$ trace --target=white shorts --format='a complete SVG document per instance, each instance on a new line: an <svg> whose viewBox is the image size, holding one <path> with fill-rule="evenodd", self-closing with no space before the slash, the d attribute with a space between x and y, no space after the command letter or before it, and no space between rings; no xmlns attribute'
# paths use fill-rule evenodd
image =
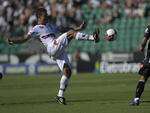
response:
<svg viewBox="0 0 150 113"><path fill-rule="evenodd" d="M60 37L59 37L55 39L50 43L48 44L47 49L48 55L55 58L59 57L64 51L65 49L68 45L67 33L62 34Z"/></svg>
<svg viewBox="0 0 150 113"><path fill-rule="evenodd" d="M63 71L64 64L67 64L70 68L71 70L71 64L68 57L66 53L64 51L64 53L60 55L60 57L56 59L57 64L61 71Z"/></svg>
<svg viewBox="0 0 150 113"><path fill-rule="evenodd" d="M57 63L61 71L62 71L65 63L69 65L71 69L71 65L67 55L64 50L65 50L65 49L68 45L69 44L68 41L67 37L67 33L65 33L63 34L56 39L52 41L53 42L49 44L47 48L47 51L50 57L51 57L55 60L56 60Z"/></svg>

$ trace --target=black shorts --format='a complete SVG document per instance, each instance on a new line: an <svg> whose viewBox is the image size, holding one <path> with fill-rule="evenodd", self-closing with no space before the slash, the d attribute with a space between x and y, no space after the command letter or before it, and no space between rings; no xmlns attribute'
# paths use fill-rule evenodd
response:
<svg viewBox="0 0 150 113"><path fill-rule="evenodd" d="M150 68L140 68L139 73L141 75L146 76L144 77L149 77L150 75Z"/></svg>

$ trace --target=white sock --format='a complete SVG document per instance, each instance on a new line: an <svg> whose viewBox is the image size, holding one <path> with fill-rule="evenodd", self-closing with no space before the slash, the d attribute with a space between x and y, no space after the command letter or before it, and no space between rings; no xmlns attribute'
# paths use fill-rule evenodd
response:
<svg viewBox="0 0 150 113"><path fill-rule="evenodd" d="M57 95L57 96L62 97L64 97L64 91L63 90L59 90L58 94Z"/></svg>
<svg viewBox="0 0 150 113"><path fill-rule="evenodd" d="M134 98L135 101L139 100L139 98Z"/></svg>
<svg viewBox="0 0 150 113"><path fill-rule="evenodd" d="M69 78L67 78L64 74L61 78L60 83L60 88L58 93L57 96L62 97L64 97L64 93L68 83Z"/></svg>
<svg viewBox="0 0 150 113"><path fill-rule="evenodd" d="M139 80L139 82L145 82L145 80Z"/></svg>
<svg viewBox="0 0 150 113"><path fill-rule="evenodd" d="M77 32L75 39L78 40L87 40L94 41L94 39L93 35L88 35L83 33Z"/></svg>

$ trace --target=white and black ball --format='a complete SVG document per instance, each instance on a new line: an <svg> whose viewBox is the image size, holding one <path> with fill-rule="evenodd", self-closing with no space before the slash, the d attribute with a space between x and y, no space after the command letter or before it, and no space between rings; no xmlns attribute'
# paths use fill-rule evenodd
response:
<svg viewBox="0 0 150 113"><path fill-rule="evenodd" d="M117 31L116 30L111 28L112 29L108 29L105 34L105 39L109 41L113 41L117 39Z"/></svg>

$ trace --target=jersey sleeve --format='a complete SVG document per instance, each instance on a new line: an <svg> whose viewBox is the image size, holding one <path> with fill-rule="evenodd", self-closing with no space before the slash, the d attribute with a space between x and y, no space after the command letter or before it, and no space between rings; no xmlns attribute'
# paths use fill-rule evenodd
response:
<svg viewBox="0 0 150 113"><path fill-rule="evenodd" d="M29 29L28 35L33 36L31 37L35 37L39 36L38 31L36 27L37 26L33 27L30 31Z"/></svg>
<svg viewBox="0 0 150 113"><path fill-rule="evenodd" d="M145 37L149 38L150 36L150 25L146 27L148 28L145 29L144 37Z"/></svg>

